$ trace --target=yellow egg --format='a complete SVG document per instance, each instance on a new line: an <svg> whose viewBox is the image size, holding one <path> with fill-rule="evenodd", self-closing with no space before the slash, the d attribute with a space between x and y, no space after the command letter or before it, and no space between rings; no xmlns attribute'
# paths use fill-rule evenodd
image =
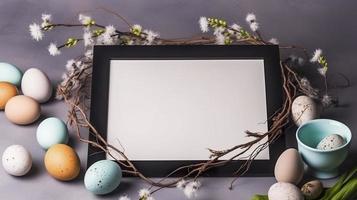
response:
<svg viewBox="0 0 357 200"><path fill-rule="evenodd" d="M29 97L22 95L18 95L20 96L15 96L8 100L5 107L5 114L8 119L12 122L16 124L23 125L31 124L39 118L41 110L39 103L30 97Z"/></svg>
<svg viewBox="0 0 357 200"><path fill-rule="evenodd" d="M63 181L68 181L73 179L77 177L80 171L80 161L78 156L74 150L74 149L67 145L63 144L57 144L52 146L48 149L48 150L45 155L44 161L47 172L52 176L57 179Z"/></svg>
<svg viewBox="0 0 357 200"><path fill-rule="evenodd" d="M18 93L16 86L12 85L11 83L5 82L0 82L0 110L2 110L4 109L6 104L9 99L17 95Z"/></svg>

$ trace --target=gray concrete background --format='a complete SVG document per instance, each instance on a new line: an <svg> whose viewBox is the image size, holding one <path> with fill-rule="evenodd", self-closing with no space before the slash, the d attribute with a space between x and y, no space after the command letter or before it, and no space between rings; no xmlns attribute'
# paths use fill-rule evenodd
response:
<svg viewBox="0 0 357 200"><path fill-rule="evenodd" d="M331 91L340 97L341 107L325 111L322 117L337 119L347 124L354 133L357 128L356 118L357 110L355 97L357 96L356 83L357 70L356 51L357 39L356 13L357 2L352 0L341 1L327 0L271 0L267 1L251 0L153 0L76 0L0 0L0 60L18 65L23 71L31 67L38 67L48 74L54 84L59 81L67 59L74 57L81 52L82 48L66 50L61 56L55 57L48 55L46 48L50 41L62 41L71 34L81 35L81 31L77 29L62 30L46 35L45 39L39 43L32 41L28 32L28 25L35 20L40 20L41 13L46 12L53 14L54 19L59 22L70 22L77 19L78 12L88 11L96 18L98 23L105 24L111 23L120 28L125 28L124 24L115 17L95 8L102 7L113 9L126 17L130 22L139 24L159 32L162 37L189 37L200 33L197 21L200 16L220 16L228 20L244 24L245 15L249 12L255 12L261 25L263 35L268 38L277 37L283 44L296 44L307 47L311 51L318 47L323 49L329 61L331 84L339 81L336 72L345 73L351 81L353 87ZM0 199L117 199L122 194L127 194L133 199L137 199L137 189L147 186L139 179L125 179L121 185L112 195L97 197L86 191L83 185L83 175L73 182L59 182L47 175L43 165L43 157L45 152L40 148L35 139L35 132L38 122L29 126L17 126L8 122L3 113L0 113L0 153L10 144L21 144L28 148L33 155L34 166L29 175L19 178L8 176L0 167ZM203 186L199 199L249 199L254 193L266 193L270 185L275 182L273 177L265 178L243 178L238 181L233 191L227 190L230 178L218 178L202 179ZM66 115L65 105L60 102L51 102L42 106L44 117L55 116L65 119ZM174 189L166 189L155 194L156 199L185 199L182 192ZM87 152L87 146L76 141L72 132L71 145L75 147L80 156L83 168L85 168ZM357 141L355 137L352 143L352 148L348 162L345 167L356 165ZM289 136L289 146L295 146L294 129L287 132Z"/></svg>

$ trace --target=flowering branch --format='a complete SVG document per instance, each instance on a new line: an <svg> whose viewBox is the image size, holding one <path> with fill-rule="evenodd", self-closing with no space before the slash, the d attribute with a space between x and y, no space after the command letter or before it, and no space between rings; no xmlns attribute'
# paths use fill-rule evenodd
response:
<svg viewBox="0 0 357 200"><path fill-rule="evenodd" d="M245 174L249 169L256 156L271 144L283 134L282 130L290 121L291 108L293 100L297 95L304 94L316 99L320 99L319 90L313 88L307 78L299 76L292 68L296 60L300 65L304 59L292 56L280 62L281 73L283 78L283 105L268 119L272 124L267 132L263 133L247 131L247 136L252 140L223 150L208 149L210 153L209 160L199 163L180 167L170 173L161 180L155 181L143 175L135 166L123 151L108 143L90 122L87 117L89 107L92 67L93 45L185 45L208 44L228 45L235 44L276 45L280 42L275 38L265 41L259 32L259 24L254 13L249 13L246 18L250 31L244 29L236 23L229 25L224 19L201 17L198 22L202 32L207 33L212 29L213 35L182 39L166 39L160 38L158 33L147 29L137 24L132 25L124 19L125 23L129 26L129 30L125 31L118 30L112 25L105 26L99 24L89 16L79 14L79 24L53 23L51 15L43 14L41 24L34 23L29 26L30 34L34 40L39 41L44 37L44 32L50 31L60 27L79 27L83 29L83 37L70 37L62 44L51 43L48 48L51 55L55 56L61 54L61 49L75 47L82 41L86 50L83 56L68 61L66 65L67 72L63 74L62 80L57 89L57 99L63 99L69 108L68 117L68 123L75 128L79 140L101 150L106 153L121 165L124 173L139 177L152 186L148 189L144 189L139 192L139 200L154 200L152 194L163 188L174 187L181 189L187 198L195 198L201 184L197 179L208 170L225 165L233 160L241 158L246 160L239 166L234 174L237 178ZM310 61L318 64L318 72L324 77L325 85L325 92L322 99L323 105L327 106L331 105L331 98L327 93L327 84L326 73L328 69L327 61L318 48L314 53ZM81 136L80 128L87 128L91 134L95 136L96 140L92 141L86 139ZM280 46L281 50L292 49L302 51L307 59L309 55L306 49L298 46ZM167 179L181 172L185 172L184 176L171 180ZM128 196L122 196L120 200L128 200ZM230 186L232 188L236 178L234 178ZM223 156L228 159L220 160ZM246 156L247 151L252 152Z"/></svg>

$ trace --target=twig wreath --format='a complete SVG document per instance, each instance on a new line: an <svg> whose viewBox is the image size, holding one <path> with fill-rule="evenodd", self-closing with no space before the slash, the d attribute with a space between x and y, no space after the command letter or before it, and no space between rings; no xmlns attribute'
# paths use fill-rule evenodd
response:
<svg viewBox="0 0 357 200"><path fill-rule="evenodd" d="M271 124L268 131L264 133L250 131L246 131L247 136L251 138L249 142L224 149L208 149L210 153L209 160L201 163L181 167L175 170L159 181L155 181L143 175L120 148L108 143L90 122L87 115L89 107L93 49L93 45L204 45L208 44L227 45L242 45L246 44L255 45L278 45L277 39L265 40L259 31L259 25L254 14L248 14L245 21L249 24L250 32L236 24L229 25L224 19L200 17L199 22L200 28L203 33L213 30L213 35L205 35L197 37L184 39L168 39L160 38L158 33L143 28L138 24L133 25L120 15L107 9L105 10L120 18L128 27L127 31L118 30L112 25L105 26L98 23L91 17L83 14L79 15L79 23L70 24L54 23L50 14L42 14L42 24L33 23L29 26L30 32L34 40L39 41L43 38L44 33L62 27L77 27L83 29L84 33L81 38L70 37L66 42L60 45L52 42L48 48L50 54L54 56L61 54L62 49L77 46L79 42L83 42L85 49L85 53L77 58L68 60L62 82L58 85L56 98L65 102L68 107L68 122L75 130L80 141L101 149L109 155L121 165L124 173L139 177L151 185L149 189L141 191L139 195L142 200L147 199L158 190L168 187L177 187L183 189L187 197L193 197L200 186L197 178L208 170L225 165L234 159L238 159L254 145L266 138L269 138L253 150L242 165L237 167L230 188L232 188L236 179L248 171L256 156L283 134L283 128L289 124L292 104L295 97L299 95L306 95L320 102L325 108L337 103L336 99L331 97L328 93L326 72L328 71L328 64L320 49L315 50L311 57L304 47L279 45L280 50L291 49L295 50L303 57L291 56L280 61L280 66L283 83L283 105L276 111L274 115L269 117ZM317 65L317 72L321 74L325 87L322 91L312 87L308 79L295 72L293 66L304 64L305 59ZM86 128L96 137L96 141L91 141L84 138L81 133L81 128ZM172 179L167 179L179 172L185 172L184 176ZM224 156L229 159L220 160Z"/></svg>

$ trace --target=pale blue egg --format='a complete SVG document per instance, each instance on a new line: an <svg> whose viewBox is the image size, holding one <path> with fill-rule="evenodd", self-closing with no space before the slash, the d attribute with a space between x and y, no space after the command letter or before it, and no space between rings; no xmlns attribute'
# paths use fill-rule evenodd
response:
<svg viewBox="0 0 357 200"><path fill-rule="evenodd" d="M102 160L96 162L89 167L85 174L84 181L84 182L86 189L95 194L100 195L107 194L111 192L116 189L119 185L121 181L122 177L122 171L119 165L113 161L109 160Z"/></svg>
<svg viewBox="0 0 357 200"><path fill-rule="evenodd" d="M66 124L61 120L57 118L53 117L45 119L41 122L37 129L36 136L38 142L42 148L47 150L49 148L53 145L56 144L66 144L68 141L68 133Z"/></svg>
<svg viewBox="0 0 357 200"><path fill-rule="evenodd" d="M1 62L0 63L0 81L7 82L11 83L17 86L20 86L22 75L21 71L15 66L7 63Z"/></svg>

